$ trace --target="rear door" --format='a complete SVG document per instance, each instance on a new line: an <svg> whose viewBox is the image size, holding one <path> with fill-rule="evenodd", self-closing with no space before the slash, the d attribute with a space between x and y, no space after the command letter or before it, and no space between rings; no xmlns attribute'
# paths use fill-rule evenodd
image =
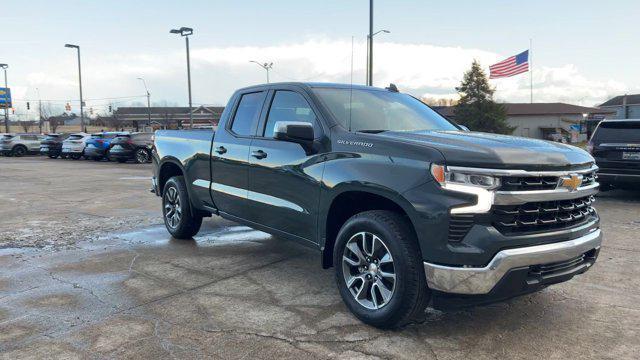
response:
<svg viewBox="0 0 640 360"><path fill-rule="evenodd" d="M640 175L640 121L630 121L620 120L618 121L604 121L600 123L593 136L591 141L593 146L593 154L601 173L607 173L610 168L612 173Z"/></svg>
<svg viewBox="0 0 640 360"><path fill-rule="evenodd" d="M270 94L270 106L259 127L258 136L252 141L249 161L251 165L249 176L249 203L250 219L255 222L316 243L315 237L317 232L318 206L322 173L324 163L320 161L322 150L307 153L301 144L273 139L274 126L277 121L290 121L307 122L313 125L317 145L321 143L324 131L313 107L308 99L294 88L284 87Z"/></svg>
<svg viewBox="0 0 640 360"><path fill-rule="evenodd" d="M211 157L211 192L214 203L220 211L243 219L247 218L246 206L248 190L249 149L256 130L267 92L267 90L242 93L238 95L235 101L233 111L223 127L219 127L215 134ZM199 186L209 186L203 183Z"/></svg>

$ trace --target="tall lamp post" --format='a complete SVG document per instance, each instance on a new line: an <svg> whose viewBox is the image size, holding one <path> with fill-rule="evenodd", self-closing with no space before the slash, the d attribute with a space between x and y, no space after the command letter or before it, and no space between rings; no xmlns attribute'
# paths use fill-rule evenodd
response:
<svg viewBox="0 0 640 360"><path fill-rule="evenodd" d="M151 116L150 97L150 93L147 87L145 79L141 77L138 77L137 79L142 81L143 84L145 89L147 98L148 118L148 125L151 125Z"/></svg>
<svg viewBox="0 0 640 360"><path fill-rule="evenodd" d="M186 27L182 27L178 29L173 29L169 32L173 34L178 34L185 37L186 45L187 65L188 85L189 107L189 115L190 127L193 128L192 100L191 89L190 63L189 42L189 35L193 35L193 29Z"/></svg>
<svg viewBox="0 0 640 360"><path fill-rule="evenodd" d="M257 61L253 60L252 60L249 62L254 63L266 70L267 83L269 83L269 72L272 68L273 66L273 62L269 63L261 63Z"/></svg>
<svg viewBox="0 0 640 360"><path fill-rule="evenodd" d="M84 104L82 90L81 66L80 53L80 47L77 45L69 44L65 44L65 47L69 48L73 48L77 50L78 66L79 83L80 103L80 124L81 130L82 132L86 132L86 128L84 122L84 110L83 112Z"/></svg>
<svg viewBox="0 0 640 360"><path fill-rule="evenodd" d="M380 33L390 33L389 30L384 29L376 32L372 34L367 35L367 85L372 87L373 75L373 57L371 54L373 47L373 37Z"/></svg>
<svg viewBox="0 0 640 360"><path fill-rule="evenodd" d="M5 127L6 133L10 133L9 125L9 121L8 114L9 110L8 103L9 98L8 97L8 90L6 90L5 97L5 106L4 110L5 122ZM0 64L0 69L1 67L4 71L4 75L5 89L8 89L7 74L7 72L8 64Z"/></svg>

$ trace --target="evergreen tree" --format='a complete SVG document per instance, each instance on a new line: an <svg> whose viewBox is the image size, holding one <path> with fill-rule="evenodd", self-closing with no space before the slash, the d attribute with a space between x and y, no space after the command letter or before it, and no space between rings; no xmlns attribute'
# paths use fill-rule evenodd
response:
<svg viewBox="0 0 640 360"><path fill-rule="evenodd" d="M487 77L477 61L474 60L470 70L466 72L460 86L456 88L461 97L454 109L455 121L465 126L474 131L478 131L503 134L511 134L515 128L508 125L506 121L506 107L493 101L493 95L495 91L489 84Z"/></svg>

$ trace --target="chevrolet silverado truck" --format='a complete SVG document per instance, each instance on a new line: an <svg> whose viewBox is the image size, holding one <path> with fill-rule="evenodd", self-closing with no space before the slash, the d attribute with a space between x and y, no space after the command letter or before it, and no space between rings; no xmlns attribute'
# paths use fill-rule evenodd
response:
<svg viewBox="0 0 640 360"><path fill-rule="evenodd" d="M216 215L319 250L322 268L335 268L335 278L340 295L353 314L364 322L382 328L397 327L423 318L426 306L443 307L488 303L529 293L569 279L588 270L596 260L602 242L598 216L592 205L599 185L594 160L587 152L572 146L533 139L473 132L451 122L412 96L398 92L394 85L386 89L336 84L284 83L249 87L237 91L228 102L216 130L157 131L154 139L152 191L162 198L162 211L166 228L174 238L189 239L198 232L204 217Z"/></svg>

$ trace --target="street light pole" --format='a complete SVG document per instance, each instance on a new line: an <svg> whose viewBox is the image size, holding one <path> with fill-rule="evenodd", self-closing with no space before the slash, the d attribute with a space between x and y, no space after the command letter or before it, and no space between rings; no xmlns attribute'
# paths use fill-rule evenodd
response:
<svg viewBox="0 0 640 360"><path fill-rule="evenodd" d="M81 131L86 133L86 129L84 121L84 110L83 112L84 104L82 90L81 64L80 47L81 46L70 44L65 44L65 47L70 48L74 48L77 50L78 66L79 84L80 106L80 123Z"/></svg>
<svg viewBox="0 0 640 360"><path fill-rule="evenodd" d="M193 112L192 103L191 85L190 64L189 37L189 35L193 35L193 29L186 27L182 27L178 29L174 29L170 30L170 33L175 34L179 34L185 38L186 44L187 65L188 85L189 107L189 115L190 127L193 128L193 117L192 110Z"/></svg>
<svg viewBox="0 0 640 360"><path fill-rule="evenodd" d="M4 71L5 93L5 106L4 110L5 122L5 127L6 133L10 133L9 122L8 113L9 109L8 104L9 97L8 96L8 90L7 71L8 65L6 64L0 64L0 69L1 67Z"/></svg>
<svg viewBox="0 0 640 360"><path fill-rule="evenodd" d="M266 75L267 83L271 82L270 81L269 76L269 72L272 68L273 66L273 62L269 63L261 63L254 60L249 61L252 63L254 63L266 70Z"/></svg>
<svg viewBox="0 0 640 360"><path fill-rule="evenodd" d="M148 117L148 124L150 127L151 123L151 116L150 97L150 93L147 87L146 82L142 77L137 78L142 81L146 92L147 97Z"/></svg>

